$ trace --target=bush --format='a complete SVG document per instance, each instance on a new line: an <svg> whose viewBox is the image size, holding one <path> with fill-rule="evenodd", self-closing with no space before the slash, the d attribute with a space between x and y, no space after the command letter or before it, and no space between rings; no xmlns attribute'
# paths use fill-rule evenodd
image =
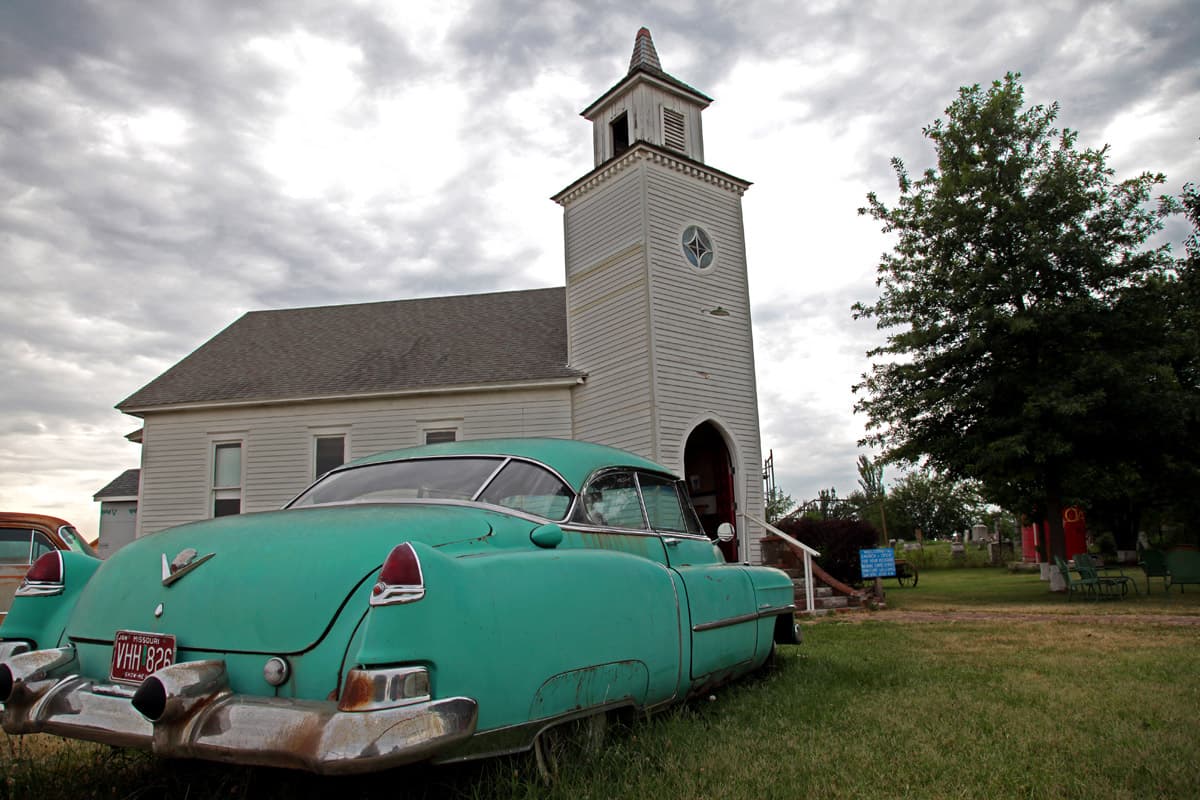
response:
<svg viewBox="0 0 1200 800"><path fill-rule="evenodd" d="M835 519L824 520L788 518L775 524L778 528L803 543L819 551L822 555L815 560L830 575L845 583L858 584L862 581L859 559L859 550L877 547L880 537L878 532L871 524L857 520Z"/></svg>

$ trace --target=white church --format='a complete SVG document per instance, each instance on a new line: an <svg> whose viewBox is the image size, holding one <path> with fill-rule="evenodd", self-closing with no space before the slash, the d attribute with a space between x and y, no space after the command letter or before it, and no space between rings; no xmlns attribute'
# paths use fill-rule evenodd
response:
<svg viewBox="0 0 1200 800"><path fill-rule="evenodd" d="M726 557L757 562L763 512L762 465L741 198L749 183L705 164L701 115L712 99L663 71L648 29L638 31L629 72L581 113L593 126L594 168L552 197L565 211L565 287L247 313L116 407L142 420L140 477L123 475L120 502L137 504L130 533L141 536L184 522L227 514L277 509L327 470L347 460L385 450L454 439L537 436L582 439L624 448L662 463L685 477L707 530L731 521L739 534ZM101 516L101 544L110 552L122 535Z"/></svg>

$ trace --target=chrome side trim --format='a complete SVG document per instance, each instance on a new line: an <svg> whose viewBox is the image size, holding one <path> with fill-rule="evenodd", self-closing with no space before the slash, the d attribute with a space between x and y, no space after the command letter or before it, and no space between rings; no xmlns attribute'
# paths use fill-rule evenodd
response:
<svg viewBox="0 0 1200 800"><path fill-rule="evenodd" d="M740 624L771 616L776 616L796 611L793 603L788 605L762 608L755 612L705 623L701 623L692 626L692 632L702 632Z"/></svg>
<svg viewBox="0 0 1200 800"><path fill-rule="evenodd" d="M773 616L789 613L794 613L796 610L796 605L793 603L773 607L765 605L760 608L757 613L758 617Z"/></svg>
<svg viewBox="0 0 1200 800"><path fill-rule="evenodd" d="M728 627L756 620L761 616L756 612L751 613L705 623L696 624L691 627L693 632L700 632Z"/></svg>

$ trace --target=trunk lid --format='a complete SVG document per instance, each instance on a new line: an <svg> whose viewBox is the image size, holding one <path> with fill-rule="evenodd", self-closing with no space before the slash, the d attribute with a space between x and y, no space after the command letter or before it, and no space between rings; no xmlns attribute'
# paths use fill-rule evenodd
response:
<svg viewBox="0 0 1200 800"><path fill-rule="evenodd" d="M462 507L393 504L312 508L224 517L174 528L139 539L121 549L100 567L82 594L67 630L72 638L111 642L117 629L176 635L179 649L284 653L301 652L318 642L352 592L375 575L393 546L404 541L418 541L433 546L480 538L491 533L490 512ZM163 585L163 555L169 563L187 549L195 549L194 567L167 586Z"/></svg>

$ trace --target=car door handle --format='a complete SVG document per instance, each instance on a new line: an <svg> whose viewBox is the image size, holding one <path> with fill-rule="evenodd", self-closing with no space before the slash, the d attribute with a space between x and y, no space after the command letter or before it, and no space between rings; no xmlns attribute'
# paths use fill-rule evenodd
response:
<svg viewBox="0 0 1200 800"><path fill-rule="evenodd" d="M677 538L671 537L664 537L663 541L666 546L677 546L681 540Z"/></svg>

